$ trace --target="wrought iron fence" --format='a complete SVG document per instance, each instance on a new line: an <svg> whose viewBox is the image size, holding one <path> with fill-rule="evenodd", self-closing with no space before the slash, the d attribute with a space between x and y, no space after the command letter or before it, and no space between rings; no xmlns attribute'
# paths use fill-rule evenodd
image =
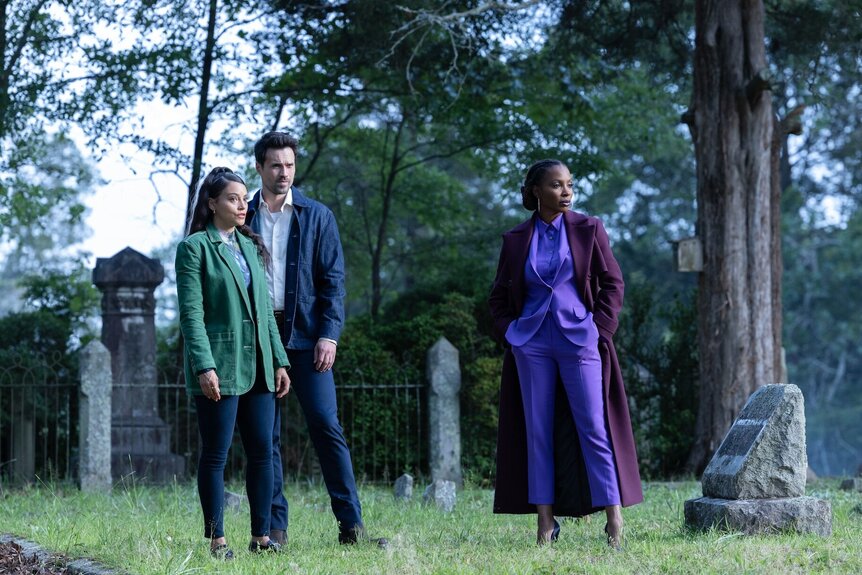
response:
<svg viewBox="0 0 862 575"><path fill-rule="evenodd" d="M73 478L78 442L78 383L73 359L67 356L48 357L11 350L3 350L0 371L0 481L10 483L29 482L37 478L44 481L65 480Z"/></svg>
<svg viewBox="0 0 862 575"><path fill-rule="evenodd" d="M393 384L378 384L368 383L337 385L337 398L340 418L349 445L357 478L366 481L389 481L406 471L419 476L427 466L425 385L402 380ZM172 429L171 442L172 452L186 457L186 468L192 477L196 472L199 442L194 403L187 394L182 381L168 381L163 378L159 384L159 414ZM289 395L278 403L282 413L282 455L284 471L288 478L295 480L320 478L320 468L301 408L295 396ZM244 476L244 459L239 436L237 431L227 460L226 477L239 480Z"/></svg>
<svg viewBox="0 0 862 575"><path fill-rule="evenodd" d="M47 358L24 354L7 356L0 371L0 480L9 483L28 482L38 478L42 480L71 480L77 476L79 385L76 365L68 356ZM427 466L425 387L422 383L410 383L406 378L394 383L356 383L337 386L339 414L350 447L357 478L364 481L389 481L406 471L419 476ZM157 384L159 415L170 428L171 452L186 459L187 479L194 476L197 466L199 439L194 403L188 395L182 382L161 377ZM320 468L298 400L290 395L279 403L282 410L282 453L285 475L294 480L319 478ZM244 458L238 433L228 457L226 475L230 480L244 477Z"/></svg>

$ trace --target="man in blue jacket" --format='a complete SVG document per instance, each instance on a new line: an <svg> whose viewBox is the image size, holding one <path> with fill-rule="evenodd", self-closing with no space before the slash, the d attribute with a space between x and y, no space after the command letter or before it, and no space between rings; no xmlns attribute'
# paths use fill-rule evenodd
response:
<svg viewBox="0 0 862 575"><path fill-rule="evenodd" d="M339 527L338 541L344 545L366 540L350 453L337 414L335 386L332 371L344 318L344 260L337 225L332 211L321 203L308 198L293 186L298 141L284 132L268 132L254 146L256 166L262 185L249 203L246 221L253 231L261 236L271 256L271 265L267 272L269 289L277 324L291 365L292 392L300 402L331 500L331 506ZM270 531L270 537L280 543L287 543L288 504L283 492L283 469L280 450L280 409L276 409L273 431L273 455L274 487ZM386 546L386 540L374 539L379 546Z"/></svg>

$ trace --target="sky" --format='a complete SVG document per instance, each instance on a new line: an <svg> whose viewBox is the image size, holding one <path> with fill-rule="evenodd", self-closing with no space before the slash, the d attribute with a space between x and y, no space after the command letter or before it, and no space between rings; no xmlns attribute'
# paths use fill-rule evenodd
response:
<svg viewBox="0 0 862 575"><path fill-rule="evenodd" d="M91 233L80 245L81 250L92 254L94 264L96 258L113 256L127 246L149 256L154 249L176 244L182 234L185 217L187 182L174 174L156 172L154 155L139 150L131 144L118 145L94 165L104 183L95 188L94 193L83 198L90 211L85 221ZM193 138L184 127L196 112L191 106L177 108L156 102L141 104L139 108L145 120L144 131L146 136L160 138L190 155L193 148ZM245 167L243 153L232 157L204 155L204 172L216 164L239 168ZM208 139L213 140L219 136L221 129L216 123L208 131ZM81 133L73 136L82 151L86 150L85 138ZM255 190L255 182L249 182L250 191ZM187 171L181 174L185 178L190 177Z"/></svg>

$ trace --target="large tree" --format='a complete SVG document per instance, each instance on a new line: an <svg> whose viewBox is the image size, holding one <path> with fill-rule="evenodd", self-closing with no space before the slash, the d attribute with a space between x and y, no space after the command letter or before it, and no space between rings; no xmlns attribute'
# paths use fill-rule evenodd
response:
<svg viewBox="0 0 862 575"><path fill-rule="evenodd" d="M769 82L764 33L764 12L762 2L742 0L699 0L696 4L694 83L691 108L686 115L694 141L697 164L697 233L703 244L704 267L700 277L698 297L698 343L700 362L700 400L695 441L687 466L695 471L703 468L749 395L761 385L776 383L780 368L780 297L776 300L776 287L780 285L780 269L776 269L775 260L780 254L780 235L774 224L778 207L773 192L772 154L775 125Z"/></svg>

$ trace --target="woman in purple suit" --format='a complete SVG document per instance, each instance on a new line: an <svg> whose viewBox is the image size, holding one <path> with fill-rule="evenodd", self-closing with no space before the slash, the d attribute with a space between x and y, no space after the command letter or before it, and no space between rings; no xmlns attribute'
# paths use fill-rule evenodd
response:
<svg viewBox="0 0 862 575"><path fill-rule="evenodd" d="M611 250L607 234L599 220L570 210L573 196L572 177L567 167L559 160L543 160L530 167L521 190L523 206L534 213L531 218L504 234L500 260L489 300L496 335L506 348L501 387L494 513L538 513L537 544L557 540L560 527L554 516L583 516L603 509L607 514L606 533L608 545L619 550L622 534L621 506L633 505L643 500L635 447L622 377L613 342L623 298L624 285L621 272Z"/></svg>

